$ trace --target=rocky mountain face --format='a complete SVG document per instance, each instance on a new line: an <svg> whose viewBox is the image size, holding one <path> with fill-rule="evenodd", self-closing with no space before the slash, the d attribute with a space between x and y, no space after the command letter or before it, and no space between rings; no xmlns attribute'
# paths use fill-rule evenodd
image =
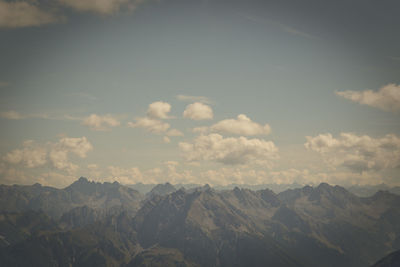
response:
<svg viewBox="0 0 400 267"><path fill-rule="evenodd" d="M378 261L373 265L370 267L395 267L400 266L400 250L393 252Z"/></svg>
<svg viewBox="0 0 400 267"><path fill-rule="evenodd" d="M176 191L176 188L168 182L164 184L159 184L155 186L151 189L152 190L145 195L149 198L150 198L157 195L159 196L163 196L174 192Z"/></svg>
<svg viewBox="0 0 400 267"><path fill-rule="evenodd" d="M61 217L63 213L68 211L76 207L87 206L94 209L99 210L105 213L113 213L113 210L122 206L133 214L139 209L144 196L137 191L124 186L116 182L112 183L103 183L89 182L86 178L82 177L71 185L63 189L59 189L42 186L39 183L32 186L22 186L16 185L10 186L0 185L0 211L19 212L30 210L41 210L53 218L57 218Z"/></svg>
<svg viewBox="0 0 400 267"><path fill-rule="evenodd" d="M306 187L287 190L278 194L268 189L255 191L236 188L230 190L218 191L208 186L187 190L173 188L167 184L155 187L145 201L136 191L115 183L97 184L82 178L70 186L61 190L34 185L30 187L1 187L0 244L0 262L10 266L223 266L370 266L389 253L400 248L400 196L382 190L371 197L359 198L341 187L322 184L317 187ZM60 204L62 212L60 216L51 209L45 209L41 212L27 211L39 209L31 203L43 203L36 200L52 194L71 196L70 203L52 203L52 208ZM10 206L6 207L7 198L10 198ZM61 199L53 196L54 201Z"/></svg>

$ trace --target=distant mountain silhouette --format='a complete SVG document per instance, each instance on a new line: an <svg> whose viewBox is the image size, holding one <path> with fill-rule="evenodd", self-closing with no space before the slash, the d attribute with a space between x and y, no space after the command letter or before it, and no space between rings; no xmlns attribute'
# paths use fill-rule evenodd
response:
<svg viewBox="0 0 400 267"><path fill-rule="evenodd" d="M316 187L307 186L300 188L287 190L278 194L268 189L254 191L237 187L221 191L207 185L192 189L177 189L168 183L155 186L145 199L139 192L117 183L97 183L81 178L65 189L57 189L38 185L28 186L0 186L0 265L6 266L220 266L370 266L392 251L400 250L400 196L382 190L370 197L357 197L342 187L323 183Z"/></svg>
<svg viewBox="0 0 400 267"><path fill-rule="evenodd" d="M88 179L81 177L71 185L63 189L59 189L42 186L39 183L32 186L20 186L16 185L10 186L0 185L0 211L20 212L30 210L42 210L50 216L54 218L59 218L63 213L68 211L75 207L86 206L96 209L100 209L106 211L112 210L116 207L123 206L134 214L140 207L140 202L145 198L140 193L116 182L112 183L99 183L87 181Z"/></svg>

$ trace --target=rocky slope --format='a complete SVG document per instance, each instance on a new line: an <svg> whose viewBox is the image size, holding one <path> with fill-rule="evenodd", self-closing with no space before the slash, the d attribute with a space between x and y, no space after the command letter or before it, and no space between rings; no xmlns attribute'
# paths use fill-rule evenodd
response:
<svg viewBox="0 0 400 267"><path fill-rule="evenodd" d="M60 266L172 266L358 266L369 266L392 251L400 249L400 197L383 190L368 198L357 197L341 187L322 184L317 187L306 187L288 190L277 194L267 189L255 191L236 188L232 190L217 191L208 186L188 190L182 189L169 193L163 190L169 185L158 186L153 195L142 202L136 192L117 184L98 184L81 179L56 194L68 194L74 199L67 203L71 208L58 217L54 215L52 209L47 210L49 217L43 213L27 214L32 201L44 195L35 185L30 189L17 190L10 188L16 194L6 193L13 201L11 207L19 207L19 213L4 211L0 221L1 248L0 253L1 261L11 266L44 266L56 263ZM140 207L136 213L125 207ZM48 195L54 194L51 188L44 188ZM66 209L64 204L60 204L60 209ZM26 220L27 215L32 224Z"/></svg>

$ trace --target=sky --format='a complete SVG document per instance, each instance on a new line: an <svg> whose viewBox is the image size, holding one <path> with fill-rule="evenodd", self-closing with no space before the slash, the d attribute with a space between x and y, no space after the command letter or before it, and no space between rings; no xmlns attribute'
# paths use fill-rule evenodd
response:
<svg viewBox="0 0 400 267"><path fill-rule="evenodd" d="M98 182L143 183L189 183L217 185L240 184L318 184L322 182L343 185L372 185L377 184L400 185L400 31L399 0L339 0L335 1L205 0L28 0L0 1L0 184L41 184L64 188L82 175Z"/></svg>

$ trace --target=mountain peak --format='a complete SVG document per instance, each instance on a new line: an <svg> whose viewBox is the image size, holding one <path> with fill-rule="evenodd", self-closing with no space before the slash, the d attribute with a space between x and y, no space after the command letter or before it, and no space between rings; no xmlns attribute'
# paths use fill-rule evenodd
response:
<svg viewBox="0 0 400 267"><path fill-rule="evenodd" d="M176 188L168 182L164 184L158 184L152 188L152 190L146 195L148 196L152 196L156 195L163 196L171 193L176 191Z"/></svg>
<svg viewBox="0 0 400 267"><path fill-rule="evenodd" d="M83 183L87 183L90 181L85 177L81 177L75 182Z"/></svg>
<svg viewBox="0 0 400 267"><path fill-rule="evenodd" d="M325 182L321 183L320 184L317 188L319 190L329 190L333 187L327 183L323 183Z"/></svg>
<svg viewBox="0 0 400 267"><path fill-rule="evenodd" d="M71 189L75 191L84 192L88 193L89 191L93 191L96 184L94 181L90 181L85 177L80 177L80 178L67 187L66 189L71 190Z"/></svg>

